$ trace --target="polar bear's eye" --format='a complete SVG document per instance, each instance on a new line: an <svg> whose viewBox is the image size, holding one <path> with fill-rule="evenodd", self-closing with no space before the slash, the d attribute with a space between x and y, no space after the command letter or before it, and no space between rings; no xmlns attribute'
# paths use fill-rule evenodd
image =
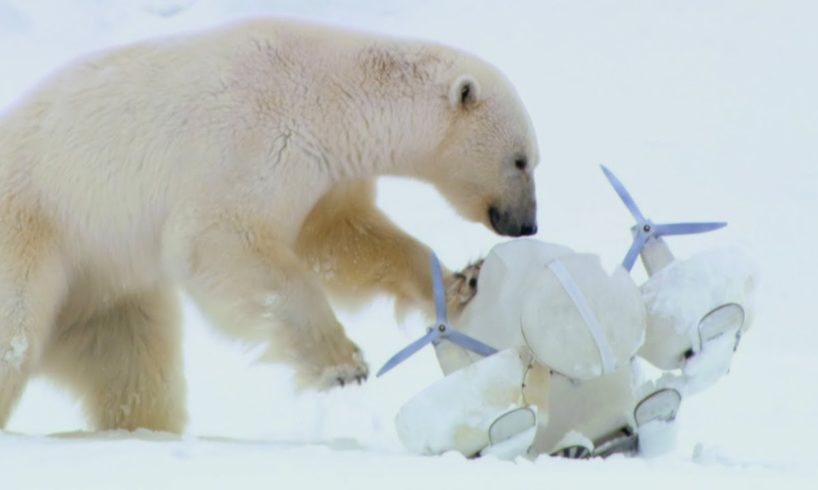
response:
<svg viewBox="0 0 818 490"><path fill-rule="evenodd" d="M518 156L515 160L514 164L517 169L523 170L527 168L528 164L527 158L523 156Z"/></svg>

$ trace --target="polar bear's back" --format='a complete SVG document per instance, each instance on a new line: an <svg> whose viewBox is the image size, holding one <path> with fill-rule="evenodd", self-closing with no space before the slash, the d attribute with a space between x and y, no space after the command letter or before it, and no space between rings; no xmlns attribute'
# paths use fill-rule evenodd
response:
<svg viewBox="0 0 818 490"><path fill-rule="evenodd" d="M264 59L262 51L276 48L279 29L289 33L294 28L277 22L255 23L232 26L216 31L140 43L88 56L59 70L0 118L0 196L34 200L78 241L105 232L106 238L144 236L147 229L155 230L185 195L209 195L207 185L224 185L224 172L268 141L263 136L288 104L281 95L295 91L279 90L273 93L272 88L287 82L304 84L291 78L297 67L289 59ZM260 99L268 94L273 100Z"/></svg>
<svg viewBox="0 0 818 490"><path fill-rule="evenodd" d="M285 126L307 134L323 132L317 125L344 127L337 102L319 91L329 87L342 94L357 91L367 75L361 68L361 51L377 52L379 45L397 46L391 40L334 29L284 21L248 21L212 31L139 43L88 56L58 71L0 119L0 190L19 185L45 201L64 207L68 202L76 214L90 216L99 211L98 202L119 202L130 218L141 214L138 208L149 198L152 210L169 210L192 181L196 183L195 195L202 195L208 181L222 185L231 165L267 155L276 132ZM103 225L116 227L125 216L107 208L105 215L113 220ZM379 65L391 61L388 57L364 67L376 71ZM92 193L97 202L84 202ZM412 42L399 45L411 51Z"/></svg>
<svg viewBox="0 0 818 490"><path fill-rule="evenodd" d="M474 73L494 70L477 59L437 45L353 33L343 30L284 21L262 20L239 23L211 31L144 42L91 55L62 68L0 118L0 206L36 208L63 239L64 254L75 264L97 264L102 274L121 269L121 277L156 276L168 244L167 231L197 221L187 215L211 208L227 209L237 204L257 210L284 236L294 237L310 208L335 177L356 172L351 162L386 162L397 152L415 153L436 144L448 122L438 84L448 85L452 68L461 63ZM274 158L283 146L298 147L301 160L289 159L284 170ZM424 124L412 121L412 138L404 129L410 117L424 117Z"/></svg>

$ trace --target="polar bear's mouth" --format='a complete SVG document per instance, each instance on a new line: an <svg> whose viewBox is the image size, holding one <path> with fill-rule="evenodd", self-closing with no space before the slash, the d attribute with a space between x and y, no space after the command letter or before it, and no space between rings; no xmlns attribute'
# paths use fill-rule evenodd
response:
<svg viewBox="0 0 818 490"><path fill-rule="evenodd" d="M488 209L489 220L494 231L499 234L505 236L517 237L524 236L530 236L537 233L537 225L535 222L527 223L521 223L512 217L512 214L507 211L501 212L496 206L492 205Z"/></svg>

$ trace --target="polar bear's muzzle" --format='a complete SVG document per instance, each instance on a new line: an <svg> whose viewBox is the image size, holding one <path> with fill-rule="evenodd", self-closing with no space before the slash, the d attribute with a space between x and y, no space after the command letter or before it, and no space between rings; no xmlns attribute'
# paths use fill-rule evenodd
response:
<svg viewBox="0 0 818 490"><path fill-rule="evenodd" d="M502 210L496 206L491 205L488 212L491 225L495 232L501 235L513 237L528 236L536 234L538 229L536 219L536 207L532 205L522 212L514 212L508 209Z"/></svg>

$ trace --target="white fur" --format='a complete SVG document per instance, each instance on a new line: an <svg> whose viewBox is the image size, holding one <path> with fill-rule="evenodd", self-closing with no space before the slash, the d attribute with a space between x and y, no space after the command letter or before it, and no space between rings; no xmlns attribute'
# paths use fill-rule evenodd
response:
<svg viewBox="0 0 818 490"><path fill-rule="evenodd" d="M184 419L178 304L174 288L184 286L218 327L247 342L271 344L266 357L291 363L304 383L325 387L365 378L368 370L357 347L345 336L324 295L323 287L360 296L384 289L409 302L427 301L426 248L401 232L375 209L371 180L385 174L422 178L435 184L467 218L487 223L487 206L495 204L521 216L533 210L532 170L538 155L529 118L508 82L489 65L465 54L434 45L387 39L297 23L259 20L198 34L144 43L90 56L57 72L0 120L0 304L16 304L13 315L0 324L0 352L19 353L10 332L25 332L29 346L16 374L0 369L0 428L6 420L29 374L40 370L68 386L83 399L96 427L181 429ZM453 81L465 73L481 82L481 103L467 112L449 107L446 96ZM509 166L516 154L526 153L533 165L523 173ZM319 279L308 264L320 264L333 275Z"/></svg>

